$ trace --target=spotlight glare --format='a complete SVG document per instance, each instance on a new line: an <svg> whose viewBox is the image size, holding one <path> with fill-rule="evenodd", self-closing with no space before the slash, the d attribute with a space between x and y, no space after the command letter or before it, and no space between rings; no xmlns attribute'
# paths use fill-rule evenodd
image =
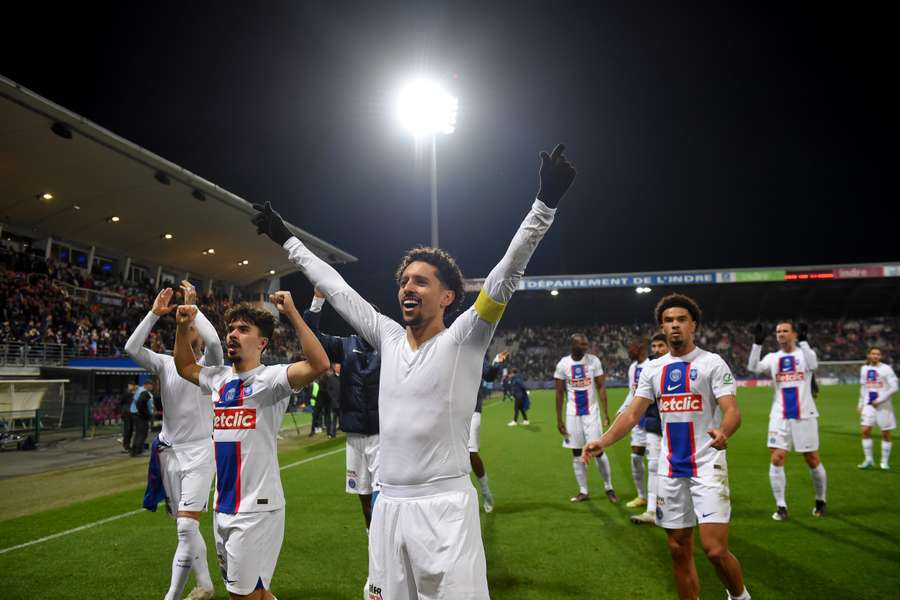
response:
<svg viewBox="0 0 900 600"><path fill-rule="evenodd" d="M174 238L174 235L170 233L164 233L162 237L167 240L170 240Z"/></svg>
<svg viewBox="0 0 900 600"><path fill-rule="evenodd" d="M206 250L205 253L210 254L215 254L215 252L214 248L210 248Z"/></svg>
<svg viewBox="0 0 900 600"><path fill-rule="evenodd" d="M48 201L53 199L55 197L50 193L45 193L41 196L43 200L47 200Z"/></svg>
<svg viewBox="0 0 900 600"><path fill-rule="evenodd" d="M559 295L559 291L555 289L554 289L550 291L551 296L557 296Z"/></svg>
<svg viewBox="0 0 900 600"><path fill-rule="evenodd" d="M416 136L429 136L441 133L450 134L455 131L458 108L458 99L445 91L440 85L435 82L422 79L418 79L407 84L400 92L397 99L397 117L402 126Z"/></svg>
<svg viewBox="0 0 900 600"><path fill-rule="evenodd" d="M246 265L250 264L249 263L249 260L245 259L244 258L241 262L241 264Z"/></svg>
<svg viewBox="0 0 900 600"><path fill-rule="evenodd" d="M111 216L109 219L109 221L113 223L117 223L120 221L120 217L116 216Z"/></svg>
<svg viewBox="0 0 900 600"><path fill-rule="evenodd" d="M644 294L649 293L653 290L649 287L638 287L634 290L639 294Z"/></svg>
<svg viewBox="0 0 900 600"><path fill-rule="evenodd" d="M270 269L269 272L270 275L275 275L276 271L274 269Z"/></svg>

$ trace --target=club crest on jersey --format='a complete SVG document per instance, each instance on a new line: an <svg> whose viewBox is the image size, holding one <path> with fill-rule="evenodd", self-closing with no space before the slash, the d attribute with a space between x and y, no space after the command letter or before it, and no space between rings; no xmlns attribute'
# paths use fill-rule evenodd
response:
<svg viewBox="0 0 900 600"><path fill-rule="evenodd" d="M696 368L692 368L689 375L691 380L694 381L696 380L698 376L698 372Z"/></svg>
<svg viewBox="0 0 900 600"><path fill-rule="evenodd" d="M571 375L572 379L571 384L574 387L588 387L591 385L591 381L587 374L584 364L575 364L571 366Z"/></svg>
<svg viewBox="0 0 900 600"><path fill-rule="evenodd" d="M779 372L782 373L788 372L792 372L796 371L796 358L792 355L787 355L781 357L779 361Z"/></svg>
<svg viewBox="0 0 900 600"><path fill-rule="evenodd" d="M680 381L682 377L682 371L678 369L674 369L669 371L669 378L674 384Z"/></svg>
<svg viewBox="0 0 900 600"><path fill-rule="evenodd" d="M878 374L877 370L873 369L869 369L866 373L866 382L868 387L882 387L878 379Z"/></svg>

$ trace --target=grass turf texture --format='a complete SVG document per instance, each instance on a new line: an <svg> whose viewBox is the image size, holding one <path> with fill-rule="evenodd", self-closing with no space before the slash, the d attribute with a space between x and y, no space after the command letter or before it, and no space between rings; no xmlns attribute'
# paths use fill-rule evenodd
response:
<svg viewBox="0 0 900 600"><path fill-rule="evenodd" d="M588 469L592 501L573 505L567 499L576 492L569 451L560 447L550 391L532 393L531 427L506 427L513 411L509 402L487 404L483 414L482 451L497 506L492 514L481 516L492 599L600 598L654 598L675 596L664 532L656 527L631 525L624 502L634 497L627 437L611 449L614 483L623 503L614 507L604 498L598 470ZM765 389L741 389L738 396L745 423L728 447L732 504L731 548L742 562L749 589L758 599L893 597L900 588L900 518L892 503L900 491L900 470L889 472L856 470L861 460L855 386L824 387L819 400L821 452L829 477L827 518L812 518L813 492L808 470L800 455L790 454L787 467L790 520L780 523L769 518L775 507L769 490L766 426L772 391ZM4 598L80 598L98 596L128 599L161 598L168 586L172 554L176 543L174 522L160 513L144 512L0 555ZM272 590L282 599L359 599L366 574L366 537L357 499L343 493L344 453L339 452L281 471L287 499L286 531ZM139 508L142 490L136 489L82 502L71 492L72 505L0 521L0 549ZM342 440L301 447L286 445L279 458L283 466L343 448ZM725 598L725 591L698 548L696 554L702 598ZM209 513L201 521L217 598L227 598L215 561ZM611 413L622 400L623 390L610 390ZM15 490L16 478L0 482L0 495ZM91 469L85 470L84 488L91 487ZM48 482L46 495L58 494Z"/></svg>

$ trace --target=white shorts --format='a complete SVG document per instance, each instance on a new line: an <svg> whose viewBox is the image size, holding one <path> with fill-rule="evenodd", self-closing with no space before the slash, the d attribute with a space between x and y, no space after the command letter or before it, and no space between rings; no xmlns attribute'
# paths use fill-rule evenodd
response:
<svg viewBox="0 0 900 600"><path fill-rule="evenodd" d="M580 416L574 415L566 415L566 428L569 435L563 441L563 447L573 449L581 449L590 440L601 437L602 429L600 419L598 414L589 414Z"/></svg>
<svg viewBox="0 0 900 600"><path fill-rule="evenodd" d="M351 494L370 495L377 489L379 434L368 435L352 433L347 433L346 438L346 492Z"/></svg>
<svg viewBox="0 0 900 600"><path fill-rule="evenodd" d="M480 434L481 418L482 416L480 412L474 412L471 419L468 446L468 451L471 453L478 453L480 449Z"/></svg>
<svg viewBox="0 0 900 600"><path fill-rule="evenodd" d="M892 405L888 404L879 407L875 407L871 405L864 406L861 416L861 427L871 427L876 426L882 431L889 431L896 428L896 420Z"/></svg>
<svg viewBox="0 0 900 600"><path fill-rule="evenodd" d="M658 478L656 517L658 525L666 529L683 529L706 523L729 523L731 509L725 452L721 452L714 466L713 475L685 478L674 478L660 474Z"/></svg>
<svg viewBox="0 0 900 600"><path fill-rule="evenodd" d="M374 508L369 537L369 586L366 597L370 600L489 600L485 556L480 527L478 496L468 477L460 477L424 486L399 486L407 489L398 490L395 486L384 485Z"/></svg>
<svg viewBox="0 0 900 600"><path fill-rule="evenodd" d="M781 417L770 417L768 435L768 447L804 453L813 452L819 450L819 442L817 422L817 417L812 417L801 419L785 419Z"/></svg>
<svg viewBox="0 0 900 600"><path fill-rule="evenodd" d="M284 536L284 508L272 511L230 514L224 513L214 513L214 533L219 566L228 591L235 594L248 595L260 586L265 589L271 589L271 583Z"/></svg>
<svg viewBox="0 0 900 600"><path fill-rule="evenodd" d="M179 444L177 448L160 444L159 460L163 484L166 495L166 512L176 519L178 510L195 512L206 511L212 483L216 473L213 441L210 439L186 444Z"/></svg>
<svg viewBox="0 0 900 600"><path fill-rule="evenodd" d="M631 431L631 446L636 447L647 448L647 435L646 431L639 425L635 425Z"/></svg>

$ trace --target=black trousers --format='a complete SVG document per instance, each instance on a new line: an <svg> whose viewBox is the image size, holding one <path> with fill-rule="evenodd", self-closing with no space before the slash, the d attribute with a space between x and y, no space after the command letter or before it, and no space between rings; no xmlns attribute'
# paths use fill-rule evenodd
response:
<svg viewBox="0 0 900 600"><path fill-rule="evenodd" d="M134 437L132 441L131 452L132 456L137 456L142 454L148 433L150 424L149 419L142 418L138 415L133 415L134 427Z"/></svg>
<svg viewBox="0 0 900 600"><path fill-rule="evenodd" d="M526 421L528 417L524 408L525 402L525 397L517 397L514 401L514 406L515 410L514 415L514 420L518 420L518 416L520 412Z"/></svg>
<svg viewBox="0 0 900 600"><path fill-rule="evenodd" d="M134 429L134 416L127 408L122 413L123 429L123 437L122 441L123 447L126 451L131 451L131 442Z"/></svg>

